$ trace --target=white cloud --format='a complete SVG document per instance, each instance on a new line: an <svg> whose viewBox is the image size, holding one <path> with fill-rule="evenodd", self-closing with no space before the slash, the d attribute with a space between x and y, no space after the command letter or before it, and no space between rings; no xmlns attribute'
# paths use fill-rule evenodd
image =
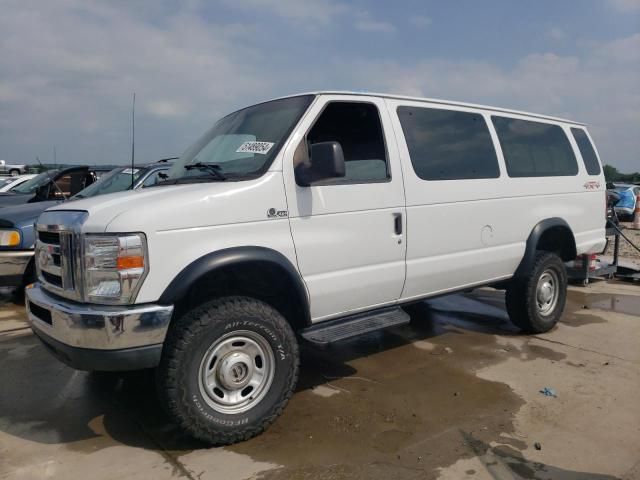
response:
<svg viewBox="0 0 640 480"><path fill-rule="evenodd" d="M341 22L352 23L355 29L364 32L391 33L396 31L396 27L391 23L373 18L368 11L358 9L352 5L332 0L280 0L276 1L268 0L225 0L228 5L247 11L252 11L258 14L265 12L275 15L289 21L294 26L305 29L313 29L319 26L326 26L333 22Z"/></svg>
<svg viewBox="0 0 640 480"><path fill-rule="evenodd" d="M622 13L628 13L638 11L640 11L640 0L608 0L608 2L613 9Z"/></svg>
<svg viewBox="0 0 640 480"><path fill-rule="evenodd" d="M412 65L402 65L394 61L357 62L353 67L352 82L371 90L489 104L565 117L587 123L597 143L603 161L613 164L624 170L639 170L640 136L637 129L640 124L640 33L595 47L583 58L547 53L528 55L509 68L503 68L491 63L466 60L425 60Z"/></svg>
<svg viewBox="0 0 640 480"><path fill-rule="evenodd" d="M131 92L137 92L137 128L139 148L149 160L178 153L223 113L240 104L273 95L274 85L259 72L266 61L240 41L237 26L206 24L193 10L195 3L166 15L158 15L156 23L149 22L148 13L130 10L127 2L104 3L79 0L60 0L55 2L15 1L4 2L0 23L0 141L1 155L17 161L33 161L36 155L47 159L52 145L57 144L60 157L71 162L122 162L128 155ZM147 2L151 9L162 8L158 2Z"/></svg>
<svg viewBox="0 0 640 480"><path fill-rule="evenodd" d="M420 15L416 15L409 18L409 23L413 26L417 28L422 29L427 27L432 24L432 19L429 17Z"/></svg>
<svg viewBox="0 0 640 480"><path fill-rule="evenodd" d="M164 100L153 100L146 103L146 111L159 117L179 117L187 114L188 110L184 104L169 100Z"/></svg>
<svg viewBox="0 0 640 480"><path fill-rule="evenodd" d="M396 27L391 23L374 19L369 13L365 11L356 13L355 17L354 27L358 30L366 32L391 33L396 32Z"/></svg>
<svg viewBox="0 0 640 480"><path fill-rule="evenodd" d="M331 0L279 0L275 1L271 0L226 0L229 5L251 11L260 16L263 12L268 11L283 18L292 20L326 24L336 17L349 11L350 7L345 4Z"/></svg>
<svg viewBox="0 0 640 480"><path fill-rule="evenodd" d="M550 39L556 41L560 41L564 40L567 36L566 32L562 29L558 27L553 27L548 30L547 29L546 36Z"/></svg>
<svg viewBox="0 0 640 480"><path fill-rule="evenodd" d="M231 109L283 94L320 89L349 89L378 90L492 104L564 116L589 123L604 160L627 170L638 169L640 110L640 33L601 44L583 44L574 56L545 52L531 54L507 67L496 62L446 58L416 57L408 64L391 57L376 58L375 50L342 58L316 52L312 58L281 51L271 51L254 41L261 24L237 24L201 15L199 0L187 3L155 0L126 1L68 0L45 2L34 0L4 0L0 23L0 157L17 162L33 162L36 155L46 160L55 144L59 159L77 163L122 163L129 157L131 92L137 92L136 144L140 159L151 160L179 153L216 119ZM271 28L296 38L292 31L299 24L315 24L319 34L339 35L348 42L348 32L359 20L370 38L395 30L392 24L336 0L302 0L306 7L298 9L298 1L241 0L240 8L249 9L281 16L288 23Z"/></svg>

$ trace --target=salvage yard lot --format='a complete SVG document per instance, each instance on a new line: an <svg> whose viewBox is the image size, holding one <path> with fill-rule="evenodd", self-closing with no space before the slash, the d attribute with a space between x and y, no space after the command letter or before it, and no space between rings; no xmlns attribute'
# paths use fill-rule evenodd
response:
<svg viewBox="0 0 640 480"><path fill-rule="evenodd" d="M0 479L87 478L88 471L92 480L128 478L267 479L415 478L476 479L640 479L640 286L631 284L596 282L587 288L571 287L567 308L560 325L547 335L523 336L507 321L503 293L488 289L433 299L411 312L413 324L361 337L321 351L303 347L301 376L296 393L283 414L267 432L247 442L224 448L208 448L182 436L167 420L154 399L152 376L146 372L121 376L78 373L55 361L24 326L24 309L4 300L0 310ZM557 397L540 394L546 386L554 391Z"/></svg>

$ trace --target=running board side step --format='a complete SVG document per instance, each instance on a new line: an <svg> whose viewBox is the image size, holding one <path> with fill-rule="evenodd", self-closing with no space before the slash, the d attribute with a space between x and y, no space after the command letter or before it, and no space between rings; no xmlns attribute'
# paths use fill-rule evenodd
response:
<svg viewBox="0 0 640 480"><path fill-rule="evenodd" d="M317 324L300 331L302 338L316 346L324 348L333 343L367 333L391 327L410 323L410 317L405 311L398 307L392 307L350 316Z"/></svg>

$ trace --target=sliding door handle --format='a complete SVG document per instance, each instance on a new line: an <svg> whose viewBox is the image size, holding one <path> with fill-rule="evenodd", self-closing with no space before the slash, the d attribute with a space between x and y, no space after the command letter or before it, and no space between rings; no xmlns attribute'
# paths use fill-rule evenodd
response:
<svg viewBox="0 0 640 480"><path fill-rule="evenodd" d="M394 216L394 230L396 235L402 235L403 227L402 213L395 213Z"/></svg>

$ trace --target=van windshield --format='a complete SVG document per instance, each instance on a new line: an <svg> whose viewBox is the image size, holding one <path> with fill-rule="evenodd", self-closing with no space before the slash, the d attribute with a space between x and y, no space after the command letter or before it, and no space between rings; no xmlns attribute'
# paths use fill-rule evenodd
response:
<svg viewBox="0 0 640 480"><path fill-rule="evenodd" d="M158 185L197 181L244 180L257 177L266 171L295 126L313 100L313 95L305 95L266 102L237 111L221 119L197 142L185 152L167 173L168 177L166 181L158 183Z"/></svg>
<svg viewBox="0 0 640 480"><path fill-rule="evenodd" d="M58 172L57 170L53 170L41 173L21 184L11 189L11 192L18 193L27 194L35 192L37 188L38 188L48 182L55 177Z"/></svg>

